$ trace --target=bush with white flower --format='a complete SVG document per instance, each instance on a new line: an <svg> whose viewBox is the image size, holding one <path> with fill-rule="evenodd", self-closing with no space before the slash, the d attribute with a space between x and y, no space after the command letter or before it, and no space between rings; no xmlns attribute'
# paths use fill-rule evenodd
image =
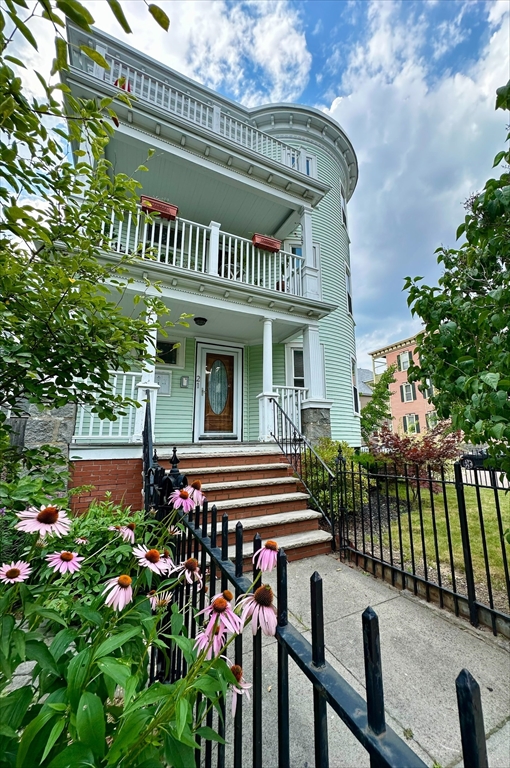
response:
<svg viewBox="0 0 510 768"><path fill-rule="evenodd" d="M176 544L180 531L176 510L164 521L114 505L108 496L104 502L93 504L84 516L74 517L61 507L58 499L37 506L9 509L5 513L18 537L22 537L18 558L0 564L0 619L2 630L0 649L0 768L17 768L30 765L52 768L80 765L128 768L176 765L193 765L197 739L223 741L204 721L206 706L197 720L195 704L199 693L220 711L220 702L231 694L233 716L238 696L249 696L250 683L245 680L241 667L228 661L228 646L248 622L269 636L277 630L272 588L262 584L236 601L228 589L211 597L208 607L195 613L199 634L189 639L173 592L182 582L203 590L204 576L195 557L180 561ZM167 654L177 644L187 662L187 676L174 685L149 681L148 672L151 653ZM175 493L174 506L184 513L203 500L198 480L195 484ZM269 542L253 559L262 570L270 570L276 565L277 543ZM16 687L16 669L28 660L34 663L30 682Z"/></svg>

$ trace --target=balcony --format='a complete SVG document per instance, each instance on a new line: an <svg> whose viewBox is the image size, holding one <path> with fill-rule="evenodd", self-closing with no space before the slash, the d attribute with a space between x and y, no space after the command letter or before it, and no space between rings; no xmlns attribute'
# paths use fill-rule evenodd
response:
<svg viewBox="0 0 510 768"><path fill-rule="evenodd" d="M132 255L174 268L222 278L248 287L252 286L293 296L303 297L303 279L304 257L281 250L275 253L269 252L254 246L251 240L222 231L214 222L207 226L181 218L170 220L157 219L138 210L136 214L127 213L122 220L112 212L110 225L103 225L102 233L106 241L105 249L115 253Z"/></svg>
<svg viewBox="0 0 510 768"><path fill-rule="evenodd" d="M112 55L98 44L98 48L111 69L105 70L71 51L71 59L73 66L85 71L96 79L113 87L121 88L138 100L155 106L171 115L176 116L222 137L240 146L283 165L295 171L305 172L304 161L301 151L275 138L251 125L247 122L232 115L217 104L209 103L179 89L167 82Z"/></svg>

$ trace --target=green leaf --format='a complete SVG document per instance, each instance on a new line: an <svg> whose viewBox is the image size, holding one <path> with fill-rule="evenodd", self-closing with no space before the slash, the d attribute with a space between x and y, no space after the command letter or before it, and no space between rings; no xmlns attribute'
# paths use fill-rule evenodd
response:
<svg viewBox="0 0 510 768"><path fill-rule="evenodd" d="M128 34L132 32L132 31L127 21L121 6L118 0L107 0L108 3L115 17L121 26L124 31Z"/></svg>
<svg viewBox="0 0 510 768"><path fill-rule="evenodd" d="M70 19L82 29L88 33L90 30L90 25L93 24L94 20L88 10L76 0L56 0L56 7L60 10Z"/></svg>
<svg viewBox="0 0 510 768"><path fill-rule="evenodd" d="M35 50L39 50L38 49L37 43L32 33L28 27L21 20L16 13L8 12L9 16L17 28L25 38L32 46Z"/></svg>
<svg viewBox="0 0 510 768"><path fill-rule="evenodd" d="M161 27L166 31L168 31L170 24L170 20L166 13L160 8L154 4L150 4L148 8L150 13L159 25Z"/></svg>
<svg viewBox="0 0 510 768"><path fill-rule="evenodd" d="M56 622L65 627L67 627L67 623L56 611L49 609L43 607L37 604L28 604L25 608L25 614L27 617L33 615L34 613L42 617Z"/></svg>
<svg viewBox="0 0 510 768"><path fill-rule="evenodd" d="M82 651L70 661L67 674L68 686L68 692L69 700L74 710L77 706L88 677L89 667L92 660L92 648L88 647Z"/></svg>
<svg viewBox="0 0 510 768"><path fill-rule="evenodd" d="M138 627L132 627L109 638L100 645L94 655L94 661L104 656L108 656L113 651L120 647L134 636L141 633L141 627L137 626Z"/></svg>
<svg viewBox="0 0 510 768"><path fill-rule="evenodd" d="M34 693L31 686L24 686L15 690L4 696L0 696L0 722L4 725L16 730L19 728L27 710L33 698Z"/></svg>
<svg viewBox="0 0 510 768"><path fill-rule="evenodd" d="M11 634L14 628L15 624L14 617L10 615L6 615L2 617L0 624L0 650L6 657L9 655L10 643Z"/></svg>
<svg viewBox="0 0 510 768"><path fill-rule="evenodd" d="M490 387L494 390L497 390L498 384L500 378L500 374L498 373L485 372L480 375L480 379Z"/></svg>
<svg viewBox="0 0 510 768"><path fill-rule="evenodd" d="M26 656L27 660L32 660L37 662L43 670L48 671L57 676L61 676L54 659L45 643L41 641L33 641L26 641L25 648Z"/></svg>
<svg viewBox="0 0 510 768"><path fill-rule="evenodd" d="M92 60L97 64L106 70L110 70L110 66L104 57L96 50L85 45L80 45L79 48Z"/></svg>
<svg viewBox="0 0 510 768"><path fill-rule="evenodd" d="M58 34L55 38L56 57L53 63L51 74L54 74L58 71L69 70L68 60L67 45L66 41L60 36Z"/></svg>
<svg viewBox="0 0 510 768"><path fill-rule="evenodd" d="M98 666L104 674L108 676L114 680L116 684L124 688L126 687L126 683L131 674L130 664L123 663L117 659L108 657L100 659L96 662Z"/></svg>
<svg viewBox="0 0 510 768"><path fill-rule="evenodd" d="M18 739L18 735L16 731L9 726L4 724L0 723L0 735L8 739Z"/></svg>
<svg viewBox="0 0 510 768"><path fill-rule="evenodd" d="M189 768L194 765L194 750L191 746L184 744L180 741L171 733L167 733L165 737L164 746L166 759L172 766L172 768Z"/></svg>
<svg viewBox="0 0 510 768"><path fill-rule="evenodd" d="M128 750L131 744L137 740L141 731L153 715L153 711L140 709L128 715L116 735L108 753L108 760L107 765L112 766L117 766L120 758L124 752ZM190 766L195 764L190 763Z"/></svg>
<svg viewBox="0 0 510 768"><path fill-rule="evenodd" d="M76 725L79 741L91 748L91 749L97 757L102 758L105 751L105 719L103 707L101 700L96 694L85 691L82 695L79 702L76 715Z"/></svg>
<svg viewBox="0 0 510 768"><path fill-rule="evenodd" d="M74 608L75 613L76 613L87 621L97 626L101 626L103 622L103 617L99 612L94 610L88 606L83 605L79 606L75 605Z"/></svg>
<svg viewBox="0 0 510 768"><path fill-rule="evenodd" d="M207 740L211 740L219 742L221 744L226 744L225 740L215 731L211 728L207 726L203 726L199 728L193 733L198 736L203 738Z"/></svg>
<svg viewBox="0 0 510 768"><path fill-rule="evenodd" d="M65 652L76 637L77 633L74 629L64 629L59 631L53 640L49 648L49 650L56 662L57 662Z"/></svg>
<svg viewBox="0 0 510 768"><path fill-rule="evenodd" d="M186 724L189 710L189 704L186 698L181 698L177 701L176 710L176 730L177 738L181 738L183 732Z"/></svg>
<svg viewBox="0 0 510 768"><path fill-rule="evenodd" d="M126 711L134 711L142 707L148 706L152 704L157 703L167 698L175 693L175 686L167 684L162 684L158 682L155 682L148 688L140 693L130 704L126 706Z"/></svg>
<svg viewBox="0 0 510 768"><path fill-rule="evenodd" d="M50 733L41 759L40 763L41 765L49 754L51 750L60 736L65 726L67 721L67 717L63 717L55 723L52 728Z"/></svg>
<svg viewBox="0 0 510 768"><path fill-rule="evenodd" d="M4 59L13 63L23 68L26 68L26 66L21 60L9 55L5 55Z"/></svg>
<svg viewBox="0 0 510 768"><path fill-rule="evenodd" d="M73 743L56 756L49 765L48 768L94 768L95 764L94 755L91 749L85 745L80 743Z"/></svg>
<svg viewBox="0 0 510 768"><path fill-rule="evenodd" d="M41 729L52 719L57 717L57 713L49 709L43 709L27 726L24 731L19 746L16 762L16 768L27 768L27 765L34 763L27 763L26 759L33 740Z"/></svg>

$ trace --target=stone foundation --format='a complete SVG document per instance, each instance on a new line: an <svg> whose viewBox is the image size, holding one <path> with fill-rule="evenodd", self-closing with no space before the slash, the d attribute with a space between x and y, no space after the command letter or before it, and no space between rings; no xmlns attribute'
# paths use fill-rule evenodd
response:
<svg viewBox="0 0 510 768"><path fill-rule="evenodd" d="M51 445L59 448L65 457L69 459L69 447L74 433L76 413L76 404L68 404L60 408L41 411L34 405L27 405L27 418L12 420L19 423L13 426L21 439L19 442L27 448L37 448L45 444ZM23 420L24 424L20 425Z"/></svg>
<svg viewBox="0 0 510 768"><path fill-rule="evenodd" d="M330 412L329 408L303 408L301 412L301 426L303 434L313 443L324 437L331 437L331 431Z"/></svg>

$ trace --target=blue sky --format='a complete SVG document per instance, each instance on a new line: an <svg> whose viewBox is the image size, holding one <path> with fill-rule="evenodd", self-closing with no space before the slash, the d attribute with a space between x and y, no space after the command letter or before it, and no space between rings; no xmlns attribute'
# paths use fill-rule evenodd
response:
<svg viewBox="0 0 510 768"><path fill-rule="evenodd" d="M249 106L274 101L305 103L322 109L336 119L348 133L358 156L360 175L358 186L348 206L354 303L359 365L369 366L367 352L414 333L420 328L419 320L411 318L402 288L404 276L421 274L433 285L440 275L434 252L439 245L455 246L455 230L464 217L463 202L489 178L494 155L503 146L507 116L494 110L494 93L509 77L510 0L180 0L158 0L172 20L169 34L162 33L149 16L143 2L132 0L122 3L135 34L127 36L121 31L104 0L86 1L99 27L191 77ZM21 55L44 73L51 67L52 41L50 34L37 56L21 43ZM39 86L34 79L31 84L35 92Z"/></svg>

